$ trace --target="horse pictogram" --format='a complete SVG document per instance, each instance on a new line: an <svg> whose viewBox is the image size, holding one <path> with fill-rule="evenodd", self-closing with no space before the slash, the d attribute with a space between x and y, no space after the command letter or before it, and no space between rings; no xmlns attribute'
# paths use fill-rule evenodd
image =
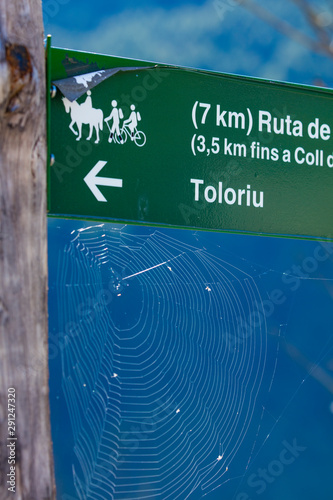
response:
<svg viewBox="0 0 333 500"><path fill-rule="evenodd" d="M75 101L72 102L65 97L62 98L66 112L70 113L71 121L69 127L72 132L77 136L76 140L79 141L82 136L82 124L89 124L89 133L87 140L91 139L94 129L96 133L96 138L95 142L96 144L100 141L99 134L99 130L103 131L103 111L100 109L96 109L92 107L91 92L89 89L87 92L87 98L84 103L80 104ZM78 130L75 130L74 125L76 125Z"/></svg>

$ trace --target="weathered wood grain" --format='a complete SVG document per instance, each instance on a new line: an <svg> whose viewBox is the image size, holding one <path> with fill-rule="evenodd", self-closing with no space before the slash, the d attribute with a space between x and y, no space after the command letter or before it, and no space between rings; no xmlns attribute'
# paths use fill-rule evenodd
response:
<svg viewBox="0 0 333 500"><path fill-rule="evenodd" d="M45 62L41 3L37 0L0 0L0 499L46 500L55 498L49 412L47 337L47 250L46 227L46 143ZM9 492L7 483L9 470L7 441L8 433L7 390L10 386L16 389L16 493Z"/></svg>

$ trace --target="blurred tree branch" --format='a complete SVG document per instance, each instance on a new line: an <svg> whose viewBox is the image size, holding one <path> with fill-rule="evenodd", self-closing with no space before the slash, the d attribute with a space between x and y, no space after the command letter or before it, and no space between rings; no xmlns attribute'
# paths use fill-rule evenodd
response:
<svg viewBox="0 0 333 500"><path fill-rule="evenodd" d="M333 48L332 37L333 33L332 26L332 13L328 10L319 12L314 10L313 6L306 0L291 0L298 8L307 21L314 33L314 37L312 37L273 13L265 7L259 4L254 0L234 0L240 5L248 10L278 31L284 35L302 44L312 51L333 57Z"/></svg>

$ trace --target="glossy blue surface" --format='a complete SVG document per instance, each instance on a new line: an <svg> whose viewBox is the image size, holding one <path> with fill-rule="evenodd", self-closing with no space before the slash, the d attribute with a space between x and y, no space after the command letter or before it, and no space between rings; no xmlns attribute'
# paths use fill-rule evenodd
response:
<svg viewBox="0 0 333 500"><path fill-rule="evenodd" d="M245 236L182 230L49 219L49 279L51 416L58 500L89 499L219 499L246 500L260 498L269 500L332 499L333 344L332 339L333 245L312 241Z"/></svg>

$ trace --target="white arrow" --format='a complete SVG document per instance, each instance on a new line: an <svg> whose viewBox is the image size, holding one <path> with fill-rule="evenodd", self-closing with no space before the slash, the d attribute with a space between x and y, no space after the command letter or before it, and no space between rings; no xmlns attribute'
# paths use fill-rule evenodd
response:
<svg viewBox="0 0 333 500"><path fill-rule="evenodd" d="M103 195L97 186L97 185L101 186L118 187L122 187L123 180L119 179L103 177L97 177L98 174L106 164L106 161L98 161L89 173L85 176L84 180L91 191L94 195L98 201L107 202L106 198Z"/></svg>

